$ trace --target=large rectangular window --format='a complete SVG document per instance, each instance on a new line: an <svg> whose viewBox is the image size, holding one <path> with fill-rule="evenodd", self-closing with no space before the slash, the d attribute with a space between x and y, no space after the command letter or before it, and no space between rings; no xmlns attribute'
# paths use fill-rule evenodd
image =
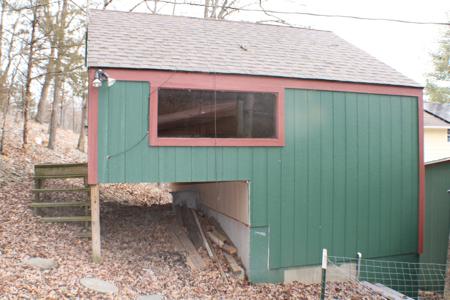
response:
<svg viewBox="0 0 450 300"><path fill-rule="evenodd" d="M265 139L272 139L277 138L277 95L273 93L249 92L216 91L206 90L180 89L160 88L158 92L158 138L223 138L254 139L258 138Z"/></svg>

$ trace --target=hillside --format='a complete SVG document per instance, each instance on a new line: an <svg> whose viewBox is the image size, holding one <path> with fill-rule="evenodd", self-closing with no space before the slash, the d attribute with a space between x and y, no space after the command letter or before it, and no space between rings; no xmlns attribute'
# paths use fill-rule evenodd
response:
<svg viewBox="0 0 450 300"><path fill-rule="evenodd" d="M228 270L223 256L218 256L220 267L211 261L205 270L193 272L186 264L186 253L175 251L170 235L170 227L175 218L169 205L157 205L171 202L167 192L154 185L130 185L102 186L101 200L102 252L102 264L92 263L90 241L78 235L83 226L74 224L49 224L40 222L28 206L32 198L32 180L33 164L48 162L81 162L86 160L86 154L74 149L78 136L70 131L58 130L58 146L54 151L45 148L46 126L31 122L30 143L24 150L20 145L20 130L10 124L8 131L5 156L0 156L0 299L7 299L95 299L135 299L138 295L159 294L168 299L215 299L219 298L242 299L317 299L320 292L320 285L306 285L299 283L250 285L247 281L236 278L226 271L226 281L221 275L221 269ZM347 299L373 299L374 295L350 283L328 284L329 295ZM82 286L80 280L85 277L96 277L113 283L119 288L116 296L95 293ZM24 263L31 257L50 259L57 266L49 270L36 269Z"/></svg>

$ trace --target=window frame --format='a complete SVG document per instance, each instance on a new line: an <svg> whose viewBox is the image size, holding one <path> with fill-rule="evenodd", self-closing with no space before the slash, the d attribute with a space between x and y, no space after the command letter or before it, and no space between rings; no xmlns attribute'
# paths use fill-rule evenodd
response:
<svg viewBox="0 0 450 300"><path fill-rule="evenodd" d="M284 90L268 89L264 88L260 90L252 88L246 89L237 89L225 87L215 88L200 86L191 87L187 86L178 86L162 85L151 88L149 121L150 131L150 135L149 142L150 146L187 146L200 147L204 146L217 147L280 147L284 146ZM275 95L275 127L276 137L272 138L215 138L171 137L158 137L158 113L159 89L197 90L231 92L256 93L270 93Z"/></svg>

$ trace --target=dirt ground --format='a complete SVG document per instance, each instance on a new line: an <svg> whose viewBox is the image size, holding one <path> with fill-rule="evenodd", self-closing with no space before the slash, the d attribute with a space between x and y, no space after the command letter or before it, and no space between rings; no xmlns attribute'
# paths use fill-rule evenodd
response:
<svg viewBox="0 0 450 300"><path fill-rule="evenodd" d="M168 226L174 219L166 191L155 186L134 186L102 187L101 194L102 264L96 264L91 261L90 240L78 236L83 225L67 224L46 224L39 221L28 207L32 197L32 165L41 162L76 162L85 161L86 155L74 149L78 137L73 132L60 130L58 137L59 145L54 152L35 142L37 138L45 139L46 126L32 123L31 142L23 151L20 147L18 131L11 128L7 137L6 156L0 156L0 299L136 299L138 295L159 294L168 299L319 299L320 285L305 285L300 283L284 284L250 284L246 281L234 278L224 266L227 282L222 277L217 266L210 262L206 270L193 272L187 267L184 253L176 252L169 236ZM328 284L328 298L347 299L382 299L351 283ZM95 293L84 288L80 283L80 278L92 276L114 283L120 291L114 296ZM40 257L54 259L59 267L43 271L24 265L23 260L30 257Z"/></svg>

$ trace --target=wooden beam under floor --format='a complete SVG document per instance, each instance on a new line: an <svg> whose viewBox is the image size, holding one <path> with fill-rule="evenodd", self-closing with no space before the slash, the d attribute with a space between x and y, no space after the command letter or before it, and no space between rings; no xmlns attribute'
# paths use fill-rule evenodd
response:
<svg viewBox="0 0 450 300"><path fill-rule="evenodd" d="M99 189L99 185L92 185L90 190L91 206L91 215L92 245L92 255L93 261L97 263L101 262L101 248L100 225L100 210Z"/></svg>

